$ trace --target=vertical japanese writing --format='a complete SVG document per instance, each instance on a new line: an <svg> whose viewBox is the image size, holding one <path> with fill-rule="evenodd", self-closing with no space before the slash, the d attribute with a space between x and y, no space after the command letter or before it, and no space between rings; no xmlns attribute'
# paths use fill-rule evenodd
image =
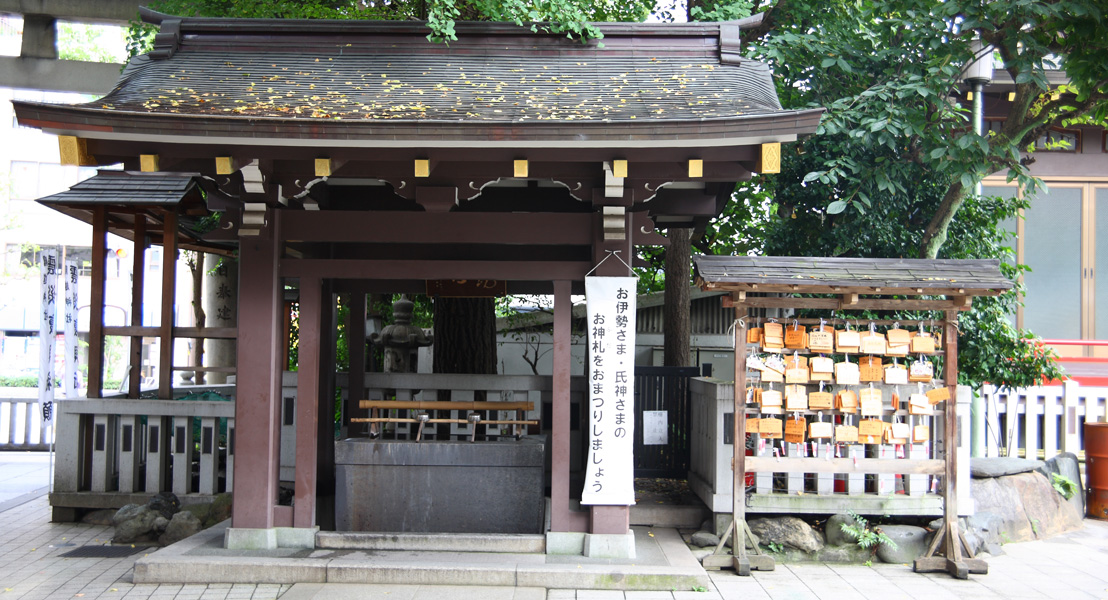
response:
<svg viewBox="0 0 1108 600"><path fill-rule="evenodd" d="M78 359L79 346L77 337L78 287L78 266L76 262L67 260L64 267L64 291L65 295L64 310L64 346L65 386L64 390L66 398L74 398L78 397L79 382Z"/></svg>
<svg viewBox="0 0 1108 600"><path fill-rule="evenodd" d="M635 306L634 299L635 279L622 277L591 277L586 279L590 395L589 400L589 453L582 496L582 504L628 505L634 503L633 466L634 411L633 407Z"/></svg>
<svg viewBox="0 0 1108 600"><path fill-rule="evenodd" d="M40 361L39 366L39 401L43 425L53 425L55 364L57 280L58 270L56 249L43 249L40 255L40 278L41 312L39 338Z"/></svg>

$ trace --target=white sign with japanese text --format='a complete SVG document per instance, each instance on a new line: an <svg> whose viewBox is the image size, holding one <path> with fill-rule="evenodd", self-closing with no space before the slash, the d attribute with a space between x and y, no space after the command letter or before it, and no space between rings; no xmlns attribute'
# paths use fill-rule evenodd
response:
<svg viewBox="0 0 1108 600"><path fill-rule="evenodd" d="M39 375L39 401L43 426L53 425L55 388L56 312L58 267L55 249L43 249L39 256L41 305L39 343L40 352Z"/></svg>
<svg viewBox="0 0 1108 600"><path fill-rule="evenodd" d="M585 505L634 505L634 461L633 456L634 424L634 361L636 314L636 279L632 277L586 277L587 324L589 351L588 397L589 448L581 503Z"/></svg>
<svg viewBox="0 0 1108 600"><path fill-rule="evenodd" d="M77 333L77 325L78 301L77 293L78 285L78 265L76 261L66 260L63 274L65 281L64 347L65 351L64 363L65 367L65 374L64 387L65 397L70 399L78 397L79 382L78 365L78 357L79 347Z"/></svg>
<svg viewBox="0 0 1108 600"><path fill-rule="evenodd" d="M643 445L668 445L668 411L643 411Z"/></svg>

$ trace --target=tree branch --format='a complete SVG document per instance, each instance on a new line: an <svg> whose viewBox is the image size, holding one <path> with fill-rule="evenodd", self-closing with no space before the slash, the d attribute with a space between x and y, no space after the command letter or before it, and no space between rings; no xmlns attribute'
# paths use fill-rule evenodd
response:
<svg viewBox="0 0 1108 600"><path fill-rule="evenodd" d="M955 181L948 189L935 213L928 224L920 243L920 257L933 259L937 257L939 251L946 240L949 226L958 210L964 202L966 191L960 181Z"/></svg>

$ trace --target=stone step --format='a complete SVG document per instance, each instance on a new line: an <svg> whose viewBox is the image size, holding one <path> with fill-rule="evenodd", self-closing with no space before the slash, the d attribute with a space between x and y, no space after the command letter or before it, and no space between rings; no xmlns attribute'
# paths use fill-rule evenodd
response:
<svg viewBox="0 0 1108 600"><path fill-rule="evenodd" d="M319 532L316 536L316 547L328 549L350 549L396 551L484 552L524 554L536 553L543 554L546 550L545 535L535 534L402 533L349 532Z"/></svg>

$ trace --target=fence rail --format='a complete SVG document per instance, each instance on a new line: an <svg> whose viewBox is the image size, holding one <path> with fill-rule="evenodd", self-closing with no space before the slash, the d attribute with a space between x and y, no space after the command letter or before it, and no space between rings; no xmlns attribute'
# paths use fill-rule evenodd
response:
<svg viewBox="0 0 1108 600"><path fill-rule="evenodd" d="M1062 452L1071 452L1083 457L1084 437L1084 422L1108 421L1108 387L1081 386L1078 382L1070 380L1058 385L1003 390L987 385L982 391L986 407L986 456L1025 456L1029 458L1041 457L1048 459Z"/></svg>
<svg viewBox="0 0 1108 600"><path fill-rule="evenodd" d="M840 444L817 443L813 451L811 441L804 444L761 443L758 434L751 434L747 443L748 464L746 510L753 513L797 513L830 514L852 510L860 514L895 515L941 515L943 510L941 497L933 486L941 472L943 445L942 420L932 417L930 423L932 443L897 446L885 444ZM692 381L691 467L689 471L689 486L714 513L729 513L732 509L731 429L734 416L734 386L732 382L698 378ZM958 509L961 514L973 514L969 482L969 435L960 435L958 439ZM968 428L970 397L969 388L959 388L956 412L959 428ZM911 422L911 416L900 417Z"/></svg>
<svg viewBox="0 0 1108 600"><path fill-rule="evenodd" d="M45 451L49 449L54 427L43 425L37 398L0 397L0 451Z"/></svg>

